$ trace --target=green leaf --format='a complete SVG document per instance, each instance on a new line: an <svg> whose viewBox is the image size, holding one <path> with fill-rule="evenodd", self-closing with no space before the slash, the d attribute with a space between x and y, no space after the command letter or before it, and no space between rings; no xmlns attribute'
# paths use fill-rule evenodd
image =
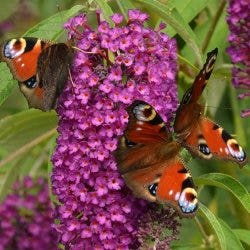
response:
<svg viewBox="0 0 250 250"><path fill-rule="evenodd" d="M250 212L250 196L246 188L238 181L232 177L231 176L219 173L209 173L211 174L206 174L195 178L195 181L197 185L210 185L219 187L227 190L231 192L239 201L248 212Z"/></svg>
<svg viewBox="0 0 250 250"><path fill-rule="evenodd" d="M227 249L241 250L245 250L244 249L240 241L232 229L221 219L219 219L219 221L221 225L223 231L226 238Z"/></svg>
<svg viewBox="0 0 250 250"><path fill-rule="evenodd" d="M175 0L171 1L168 1L167 5L170 2L174 9L175 7L177 10L186 22L188 23L194 18L208 5L209 1L205 0L186 0L184 1ZM167 32L171 32L168 34L175 35L176 33L176 31L171 27L167 27Z"/></svg>
<svg viewBox="0 0 250 250"><path fill-rule="evenodd" d="M210 226L214 233L217 239L218 243L218 247L217 249L223 250L227 250L226 245L226 239L221 225L216 216L205 206L201 203L199 203L199 208L198 213L207 223Z"/></svg>
<svg viewBox="0 0 250 250"><path fill-rule="evenodd" d="M225 51L225 48L228 47L228 42L227 38L229 33L228 26L227 22L226 21L227 14L226 11L223 11L217 23L212 36L210 38L209 44L208 48L213 48L218 47L219 51L219 53L223 53L221 52ZM207 21L207 23L206 27L213 21L211 18ZM213 18L215 18L214 16Z"/></svg>
<svg viewBox="0 0 250 250"><path fill-rule="evenodd" d="M52 174L53 165L50 159L51 159L52 156L54 152L54 150L56 146L56 136L52 137L49 143L50 143L49 152L49 156L47 164L47 175L49 190L49 195L51 202L51 203L53 207L57 204L61 204L60 203L57 198L57 196L53 194L52 187L51 172Z"/></svg>
<svg viewBox="0 0 250 250"><path fill-rule="evenodd" d="M7 170L4 175L1 175L0 182L0 202L2 202L5 197L9 192L11 187L15 181L17 177L19 172L19 168L18 168L17 164L11 164Z"/></svg>
<svg viewBox="0 0 250 250"><path fill-rule="evenodd" d="M112 26L115 24L111 21L110 16L114 15L113 14L113 12L111 8L107 3L105 0L94 0L96 3L100 8L100 9L102 12L106 21Z"/></svg>
<svg viewBox="0 0 250 250"><path fill-rule="evenodd" d="M173 245L171 246L171 250L192 250L190 249L195 250L200 250L201 248L201 246L199 245L185 244L185 246L181 245Z"/></svg>
<svg viewBox="0 0 250 250"><path fill-rule="evenodd" d="M133 3L129 0L124 1L118 0L116 0L117 4L119 7L123 15L126 19L127 21L128 19L128 10L133 9L135 9L136 8Z"/></svg>
<svg viewBox="0 0 250 250"><path fill-rule="evenodd" d="M176 9L170 9L167 4L163 4L159 2L156 0L136 0L144 4L151 9L155 11L162 17L165 22L172 26L175 30L183 39L190 47L193 51L198 63L201 68L203 64L203 63L201 51L198 45L197 37L196 36L193 31L187 23Z"/></svg>
<svg viewBox="0 0 250 250"><path fill-rule="evenodd" d="M25 158L27 159L32 158L26 163L26 162L23 164L22 165L26 164L26 166L24 167L24 171L21 172L25 174L26 174L25 168L26 167L30 167L28 168L29 170L28 175L34 177L32 176L46 175L47 178L47 172L45 172L43 166L46 166L48 161L50 161L50 158L49 151L51 143L51 139L49 139L48 142L44 143L43 144L38 146L33 150L32 149L32 154L25 155L22 159Z"/></svg>
<svg viewBox="0 0 250 250"><path fill-rule="evenodd" d="M14 80L12 74L11 74L9 69L6 63L0 63L0 105L6 100L11 93L14 87L17 86L17 81Z"/></svg>
<svg viewBox="0 0 250 250"><path fill-rule="evenodd" d="M49 138L56 133L57 119L55 112L42 112L38 110L30 109L11 116L6 117L0 121L0 148L5 151L5 157L0 162L0 166L1 166L15 159L19 156L23 154L41 142Z"/></svg>
<svg viewBox="0 0 250 250"><path fill-rule="evenodd" d="M178 0L173 0L172 3L180 13L186 19L184 20L190 21L208 5L209 1L205 0L186 0L185 2L181 2ZM178 3L178 7L177 5Z"/></svg>
<svg viewBox="0 0 250 250"><path fill-rule="evenodd" d="M42 39L55 40L59 38L62 34L64 32L63 25L69 18L75 15L85 7L81 5L75 5L75 6L68 10L62 11L46 19L34 26L26 32L23 36L28 36L42 38Z"/></svg>
<svg viewBox="0 0 250 250"><path fill-rule="evenodd" d="M233 229L233 231L237 236L239 240L246 244L250 246L250 230L242 229Z"/></svg>

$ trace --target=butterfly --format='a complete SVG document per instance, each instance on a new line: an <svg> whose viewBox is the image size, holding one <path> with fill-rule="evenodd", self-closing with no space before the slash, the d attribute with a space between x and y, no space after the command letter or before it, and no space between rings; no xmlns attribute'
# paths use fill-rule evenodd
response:
<svg viewBox="0 0 250 250"><path fill-rule="evenodd" d="M197 102L201 95L213 70L218 51L219 50L215 49L207 54L207 59L202 69L195 79L190 89L186 91L178 108L173 126L176 136L175 140L161 117L151 105L141 100L134 101L127 109L129 117L128 124L123 136L119 140L118 147L114 154L119 169L127 185L133 192L137 196L152 202L157 202L172 206L178 212L181 217L194 217L198 207L197 188L194 183L190 173L180 156L180 150L184 147L188 149L193 156L197 156L206 159L210 159L213 155L217 158L236 162L242 167L246 162L246 154L236 140L222 128L215 123L204 116L202 106Z"/></svg>
<svg viewBox="0 0 250 250"><path fill-rule="evenodd" d="M64 43L54 43L36 38L30 37L24 37L22 38L10 39L1 46L1 61L6 62L13 76L19 83L20 90L24 95L28 102L29 107L40 109L43 111L47 111L55 108L57 100L65 85L68 78L69 71L69 67L72 63L73 57L73 48Z"/></svg>

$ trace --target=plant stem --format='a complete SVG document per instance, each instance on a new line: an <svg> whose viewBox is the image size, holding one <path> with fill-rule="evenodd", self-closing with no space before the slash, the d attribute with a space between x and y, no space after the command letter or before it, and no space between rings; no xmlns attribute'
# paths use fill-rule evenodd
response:
<svg viewBox="0 0 250 250"><path fill-rule="evenodd" d="M234 124L234 128L236 132L237 130L237 137L239 140L241 144L241 146L245 147L247 144L246 137L247 139L247 137L244 130L243 120L240 116L240 109L237 98L236 91L232 86L229 86L229 90L231 105L233 112Z"/></svg>
<svg viewBox="0 0 250 250"><path fill-rule="evenodd" d="M201 233L202 234L205 241L206 246L210 247L211 245L211 241L209 237L206 233L202 225L197 217L197 216L194 218L197 225Z"/></svg>
<svg viewBox="0 0 250 250"><path fill-rule="evenodd" d="M203 54L206 50L208 46L210 40L213 34L220 17L223 12L224 8L226 4L226 2L227 1L223 0L220 5L213 19L210 27L203 43L202 48L202 50Z"/></svg>

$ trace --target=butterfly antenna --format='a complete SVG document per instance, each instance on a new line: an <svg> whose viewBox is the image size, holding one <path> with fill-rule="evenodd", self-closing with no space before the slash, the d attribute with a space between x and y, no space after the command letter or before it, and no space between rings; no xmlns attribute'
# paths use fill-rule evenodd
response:
<svg viewBox="0 0 250 250"><path fill-rule="evenodd" d="M222 107L207 105L200 105L204 108L211 108L215 109L228 110L232 110L232 108L230 107Z"/></svg>
<svg viewBox="0 0 250 250"><path fill-rule="evenodd" d="M72 48L83 53L90 54L98 54L96 52L86 51L79 48L75 46L72 46Z"/></svg>
<svg viewBox="0 0 250 250"><path fill-rule="evenodd" d="M70 81L73 87L76 87L76 84L74 83L70 69L71 68L68 68L69 76Z"/></svg>
<svg viewBox="0 0 250 250"><path fill-rule="evenodd" d="M58 13L60 14L61 22L63 23L64 20L62 14L62 9L59 4L58 1L56 1L56 5Z"/></svg>
<svg viewBox="0 0 250 250"><path fill-rule="evenodd" d="M58 0L56 2L57 13L60 17L60 23L62 24L60 28L60 29L62 28L64 32L61 33L57 39L63 35L64 36L66 34L63 26L64 26L65 21L66 22L64 14L64 9L63 11L62 5L60 5Z"/></svg>

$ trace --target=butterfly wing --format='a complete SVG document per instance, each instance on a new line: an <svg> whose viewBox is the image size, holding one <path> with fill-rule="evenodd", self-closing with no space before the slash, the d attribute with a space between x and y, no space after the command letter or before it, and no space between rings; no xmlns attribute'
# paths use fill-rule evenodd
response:
<svg viewBox="0 0 250 250"><path fill-rule="evenodd" d="M189 150L194 156L198 156L205 159L210 159L213 155L217 158L233 161L242 166L246 163L246 154L236 140L232 138L232 136L212 121L206 118L202 115L203 109L199 103L197 102L203 91L212 72L218 51L216 49L208 53L206 62L196 78L192 86L185 94L177 111L174 125L174 129L181 144Z"/></svg>
<svg viewBox="0 0 250 250"><path fill-rule="evenodd" d="M71 63L73 55L72 50L65 44L56 44L36 38L28 37L23 37L25 38L11 39L3 44L1 52L1 60L7 63L15 79L18 80L20 89L26 98L30 107L37 108L46 111L54 108L56 99L66 83L68 75L68 65Z"/></svg>
<svg viewBox="0 0 250 250"><path fill-rule="evenodd" d="M156 163L144 168L142 168L127 172L123 176L127 185L133 192L137 196L152 202L158 202L163 204L172 206L178 212L181 217L190 217L194 216L196 211L198 207L198 202L196 188L194 184L190 174L185 167L181 160L177 156L175 158Z"/></svg>
<svg viewBox="0 0 250 250"><path fill-rule="evenodd" d="M40 54L43 49L51 45L50 43L41 40L37 38L27 37L22 38L12 39L4 43L2 47L1 56L1 60L7 63L14 78L18 80L20 89L26 98L30 107L38 108L43 109L42 104L43 93L43 89L39 87L36 76L37 70L38 59Z"/></svg>
<svg viewBox="0 0 250 250"><path fill-rule="evenodd" d="M130 170L133 168L139 168L152 163L152 159L154 161L162 158L159 156L163 153L160 150L162 144L172 141L171 135L168 131L166 126L162 119L156 111L146 102L137 100L133 102L133 104L129 106L127 110L129 115L128 124L124 134L119 141L118 149L115 154L116 158L118 159L120 171L123 173L126 172L126 169ZM151 151L158 152L158 156L153 159L150 153ZM151 148L156 148L152 151ZM167 153L170 154L171 150Z"/></svg>
<svg viewBox="0 0 250 250"><path fill-rule="evenodd" d="M39 87L43 89L43 109L48 110L53 109L56 105L57 99L64 88L67 81L69 72L69 68L72 62L73 58L73 49L69 47L63 43L58 43L50 46L42 50L40 54L38 59L37 72L37 76Z"/></svg>
<svg viewBox="0 0 250 250"><path fill-rule="evenodd" d="M119 169L123 176L127 185L133 192L137 196L153 202L159 202L170 205L176 209L182 217L193 216L198 206L196 189L191 177L178 155L179 149L179 144L173 140L160 116L157 113L149 104L141 101L136 101L128 108L129 118L129 122L126 130L124 134L120 139L118 148L115 154Z"/></svg>
<svg viewBox="0 0 250 250"><path fill-rule="evenodd" d="M207 59L202 69L196 77L190 89L187 90L183 97L179 107L176 112L176 115L174 123L174 130L177 134L178 139L182 140L190 134L190 130L194 127L198 125L198 121L200 116L203 111L202 106L197 102L201 95L205 87L212 72L217 55L218 50L217 48L207 54Z"/></svg>
<svg viewBox="0 0 250 250"><path fill-rule="evenodd" d="M48 42L45 42L37 38L26 37L22 38L13 39L6 41L1 47L1 60L7 63L10 69L10 70L16 80L17 79L21 83L26 81L36 75L37 69L37 64L38 58L43 48L50 45Z"/></svg>
<svg viewBox="0 0 250 250"><path fill-rule="evenodd" d="M242 148L238 143L228 132L218 125L212 121L205 117L201 116L198 122L198 126L193 129L190 134L185 140L184 143L189 150L195 155L197 155L205 159L209 159L213 156L217 158L236 162L238 164L241 166L245 166L247 159L246 154Z"/></svg>

